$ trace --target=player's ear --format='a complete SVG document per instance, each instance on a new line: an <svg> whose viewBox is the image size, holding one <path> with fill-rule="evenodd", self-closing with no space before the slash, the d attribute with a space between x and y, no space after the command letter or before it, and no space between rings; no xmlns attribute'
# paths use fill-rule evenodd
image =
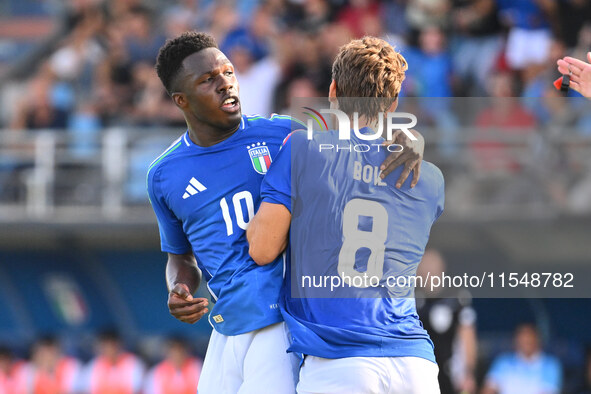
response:
<svg viewBox="0 0 591 394"><path fill-rule="evenodd" d="M331 102L335 101L337 96L336 94L337 88L336 81L333 79L330 85L329 90L329 101Z"/></svg>
<svg viewBox="0 0 591 394"><path fill-rule="evenodd" d="M329 97L328 97L331 109L337 109L339 108L338 103L337 94L336 96L337 88L336 81L333 79L330 85L329 90Z"/></svg>
<svg viewBox="0 0 591 394"><path fill-rule="evenodd" d="M180 109L184 109L187 107L188 103L186 96L184 93L174 92L176 93L172 93L172 98L176 106L180 108Z"/></svg>
<svg viewBox="0 0 591 394"><path fill-rule="evenodd" d="M387 112L395 112L398 106L398 95L395 100L392 104L388 109Z"/></svg>

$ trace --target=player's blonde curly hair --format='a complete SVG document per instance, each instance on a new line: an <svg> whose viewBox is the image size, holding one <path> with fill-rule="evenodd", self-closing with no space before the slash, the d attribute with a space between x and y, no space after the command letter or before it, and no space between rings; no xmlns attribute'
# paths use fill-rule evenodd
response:
<svg viewBox="0 0 591 394"><path fill-rule="evenodd" d="M370 118L374 119L378 112L386 110L398 97L408 66L405 58L392 47L388 42L376 37L367 36L360 39L354 40L341 47L333 63L332 70L332 77L336 84L336 92L340 109L347 113L355 111ZM341 99L350 97L373 98L378 98L381 100L355 100Z"/></svg>

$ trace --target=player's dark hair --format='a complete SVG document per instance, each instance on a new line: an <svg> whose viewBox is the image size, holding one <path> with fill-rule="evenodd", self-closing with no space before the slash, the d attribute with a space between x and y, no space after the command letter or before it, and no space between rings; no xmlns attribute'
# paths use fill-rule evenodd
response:
<svg viewBox="0 0 591 394"><path fill-rule="evenodd" d="M210 35L202 32L191 31L186 32L175 38L167 40L165 44L160 48L155 68L160 79L169 95L173 94L174 88L174 80L182 67L182 63L186 57L207 48L219 48L214 38Z"/></svg>

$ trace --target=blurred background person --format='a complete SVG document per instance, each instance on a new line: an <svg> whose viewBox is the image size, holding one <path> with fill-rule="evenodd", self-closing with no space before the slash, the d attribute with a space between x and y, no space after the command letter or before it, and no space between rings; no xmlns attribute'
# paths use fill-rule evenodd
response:
<svg viewBox="0 0 591 394"><path fill-rule="evenodd" d="M575 392L577 394L591 394L591 348L588 348L586 352L584 369L583 370L583 374L582 381L580 385Z"/></svg>
<svg viewBox="0 0 591 394"><path fill-rule="evenodd" d="M153 367L149 372L146 379L144 394L193 394L197 391L197 386L202 367L202 362L199 358L193 357L190 353L190 347L186 340L180 337L170 337L166 344L165 355L165 359Z"/></svg>
<svg viewBox="0 0 591 394"><path fill-rule="evenodd" d="M19 368L23 366L23 362L17 362L14 358L12 351L7 347L0 345L0 394L11 394L15 392L14 387L14 378L17 373Z"/></svg>
<svg viewBox="0 0 591 394"><path fill-rule="evenodd" d="M533 69L543 66L549 51L552 38L552 25L556 23L557 7L557 2L553 0L522 0L518 1L506 0L497 0L500 20L508 30L508 35L505 50L505 58L509 68L518 72L525 79L534 72Z"/></svg>
<svg viewBox="0 0 591 394"><path fill-rule="evenodd" d="M14 382L13 389L15 394L67 394L76 392L76 383L80 376L81 364L78 360L72 357L65 356L62 352L59 342L54 336L44 336L37 340L33 346L30 361L18 369L14 376Z"/></svg>
<svg viewBox="0 0 591 394"><path fill-rule="evenodd" d="M451 13L452 23L451 45L453 57L453 67L458 78L458 96L486 96L486 87L489 76L496 65L502 50L503 42L501 34L501 27L498 19L497 8L495 0L454 0Z"/></svg>
<svg viewBox="0 0 591 394"><path fill-rule="evenodd" d="M89 394L136 394L141 392L145 371L145 367L142 361L135 355L124 350L120 335L116 331L110 330L105 330L98 336L97 351L97 356L89 362L84 369L80 386L79 391Z"/></svg>
<svg viewBox="0 0 591 394"><path fill-rule="evenodd" d="M522 323L515 329L514 342L515 352L498 356L493 362L487 374L482 394L506 394L517 393L521 394L560 393L562 385L562 370L560 362L553 356L543 352L538 332L534 324L528 323Z"/></svg>
<svg viewBox="0 0 591 394"><path fill-rule="evenodd" d="M420 319L434 344L435 357L439 367L439 381L441 394L464 393L475 393L477 388L475 377L477 354L476 313L471 306L471 298L469 293L452 288L441 287L431 287L429 283L424 283L423 288L417 288L416 295L417 309ZM440 277L446 270L445 262L440 252L434 249L427 249L417 270L417 275L426 280L427 275Z"/></svg>

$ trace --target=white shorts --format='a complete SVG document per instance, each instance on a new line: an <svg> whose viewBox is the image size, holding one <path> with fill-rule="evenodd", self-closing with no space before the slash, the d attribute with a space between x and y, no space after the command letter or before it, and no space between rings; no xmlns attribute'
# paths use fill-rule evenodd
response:
<svg viewBox="0 0 591 394"><path fill-rule="evenodd" d="M295 355L286 352L289 345L289 334L285 323L281 322L261 329L234 336L228 336L221 334L214 330L211 335L203 366L198 384L198 394L291 394L295 393L299 361Z"/></svg>
<svg viewBox="0 0 591 394"><path fill-rule="evenodd" d="M300 376L296 393L303 394L321 393L328 394L435 394L440 393L438 381L438 365L420 357L355 357L335 359L328 359L307 355L300 371Z"/></svg>

